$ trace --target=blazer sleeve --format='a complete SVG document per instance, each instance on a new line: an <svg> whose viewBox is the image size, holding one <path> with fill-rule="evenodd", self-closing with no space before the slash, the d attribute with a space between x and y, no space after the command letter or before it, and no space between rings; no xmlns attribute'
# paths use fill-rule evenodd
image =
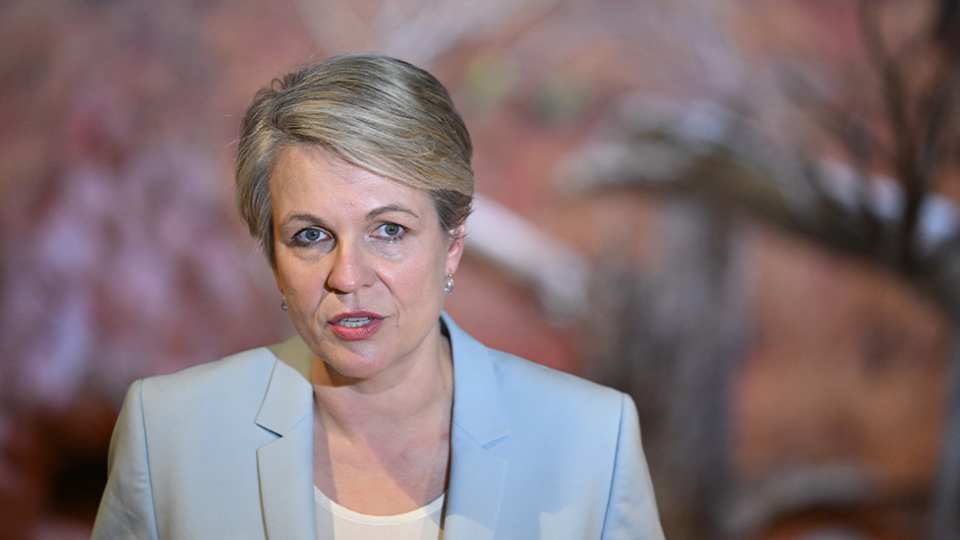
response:
<svg viewBox="0 0 960 540"><path fill-rule="evenodd" d="M616 456L610 495L602 533L602 540L663 540L664 536L660 522L651 479L641 445L640 428L636 407L630 395L622 394L620 425Z"/></svg>
<svg viewBox="0 0 960 540"><path fill-rule="evenodd" d="M95 522L91 540L123 540L127 539L148 540L158 540L158 532L153 500L151 476L148 460L142 398L142 381L136 381L129 389L120 412L111 440L108 459L108 479Z"/></svg>

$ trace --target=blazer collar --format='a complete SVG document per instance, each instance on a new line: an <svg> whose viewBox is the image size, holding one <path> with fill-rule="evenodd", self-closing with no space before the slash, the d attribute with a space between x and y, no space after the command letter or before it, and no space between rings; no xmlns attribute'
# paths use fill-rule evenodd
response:
<svg viewBox="0 0 960 540"><path fill-rule="evenodd" d="M317 535L313 484L313 390L310 381L313 354L299 336L287 341L267 348L277 359L259 412L255 420L258 425L278 435L277 439L262 446L257 451L257 458L265 532L268 539L315 540Z"/></svg>
<svg viewBox="0 0 960 540"><path fill-rule="evenodd" d="M506 476L507 460L496 452L494 447L510 434L509 424L500 399L496 368L487 348L459 328L447 315L443 313L442 320L450 336L453 353L454 375L454 397L450 473L444 529L444 538L451 540L492 540L496 532Z"/></svg>
<svg viewBox="0 0 960 540"><path fill-rule="evenodd" d="M485 446L509 435L509 424L500 399L494 364L486 347L460 328L446 313L442 313L441 320L450 337L453 354L455 390L453 422L478 444ZM267 348L277 359L261 408L256 418L256 424L281 436L313 412L313 390L310 382L313 354L298 335L287 341Z"/></svg>
<svg viewBox="0 0 960 540"><path fill-rule="evenodd" d="M478 444L485 446L509 435L510 431L509 424L501 402L495 367L489 351L484 345L458 327L447 314L443 313L441 319L449 334L453 353L454 375L454 402L453 423L458 426Z"/></svg>
<svg viewBox="0 0 960 540"><path fill-rule="evenodd" d="M277 359L259 412L255 421L260 426L282 436L306 417L312 415L313 407L313 390L310 382L313 354L300 337L298 336L267 348Z"/></svg>

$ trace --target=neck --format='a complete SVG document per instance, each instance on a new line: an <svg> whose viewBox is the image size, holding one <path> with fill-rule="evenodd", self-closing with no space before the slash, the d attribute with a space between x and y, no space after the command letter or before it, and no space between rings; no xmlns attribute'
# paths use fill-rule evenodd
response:
<svg viewBox="0 0 960 540"><path fill-rule="evenodd" d="M447 419L452 407L453 385L452 357L448 340L437 332L418 348L416 357L405 359L399 372L374 380L342 380L325 362L314 356L312 380L319 418L326 430L338 432L346 436L364 436L370 433L386 434L414 422L422 423L440 415Z"/></svg>

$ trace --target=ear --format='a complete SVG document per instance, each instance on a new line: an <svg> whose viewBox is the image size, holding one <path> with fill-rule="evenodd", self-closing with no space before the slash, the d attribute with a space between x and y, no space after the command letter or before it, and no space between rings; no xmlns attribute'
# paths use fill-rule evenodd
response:
<svg viewBox="0 0 960 540"><path fill-rule="evenodd" d="M457 269L462 256L465 244L466 224L462 224L451 231L451 238L447 254L446 268L449 273L455 273Z"/></svg>

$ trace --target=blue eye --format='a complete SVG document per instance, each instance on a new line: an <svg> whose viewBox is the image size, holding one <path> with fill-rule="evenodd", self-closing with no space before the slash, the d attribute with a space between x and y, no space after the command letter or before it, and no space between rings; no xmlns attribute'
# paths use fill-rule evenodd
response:
<svg viewBox="0 0 960 540"><path fill-rule="evenodd" d="M376 230L373 235L374 238L390 243L401 241L404 237L408 229L400 224L386 222L388 223L382 223Z"/></svg>
<svg viewBox="0 0 960 540"><path fill-rule="evenodd" d="M294 237L298 240L306 242L311 243L317 242L323 239L325 235L321 230L314 228L310 228L302 230Z"/></svg>

